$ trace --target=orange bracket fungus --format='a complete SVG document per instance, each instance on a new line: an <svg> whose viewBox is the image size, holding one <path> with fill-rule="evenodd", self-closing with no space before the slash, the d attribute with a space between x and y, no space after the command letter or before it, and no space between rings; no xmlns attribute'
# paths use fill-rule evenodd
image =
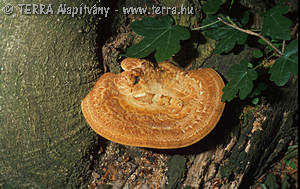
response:
<svg viewBox="0 0 300 189"><path fill-rule="evenodd" d="M159 63L157 68L150 62L146 60L133 58L127 58L120 63L125 72L119 74L107 73L101 76L90 93L86 96L81 105L83 114L88 123L95 132L108 139L115 142L127 145L154 148L167 149L184 147L195 143L204 137L215 127L221 116L225 105L221 100L222 92L224 85L222 78L212 69L203 69L188 71L182 70L170 63L166 62Z"/></svg>

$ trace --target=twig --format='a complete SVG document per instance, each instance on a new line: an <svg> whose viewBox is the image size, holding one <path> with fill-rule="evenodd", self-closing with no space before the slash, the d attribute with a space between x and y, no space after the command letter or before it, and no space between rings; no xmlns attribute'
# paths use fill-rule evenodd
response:
<svg viewBox="0 0 300 189"><path fill-rule="evenodd" d="M249 30L243 29L239 27L235 24L232 24L228 23L219 17L218 16L218 20L225 24L226 25L227 25L233 28L242 32L247 33L247 34L256 36L260 38L264 41L276 51L279 55L283 55L283 52L282 52L277 48L267 39L263 36L255 32Z"/></svg>
<svg viewBox="0 0 300 189"><path fill-rule="evenodd" d="M129 173L121 185L120 188L124 188L125 185L131 175L137 170L138 166L137 164Z"/></svg>
<svg viewBox="0 0 300 189"><path fill-rule="evenodd" d="M212 23L199 27L191 29L192 31L197 30L198 30L208 27L217 23L221 21L218 21L220 20L216 21Z"/></svg>
<svg viewBox="0 0 300 189"><path fill-rule="evenodd" d="M282 51L284 54L286 42L287 41L283 40L282 47L281 53Z"/></svg>
<svg viewBox="0 0 300 189"><path fill-rule="evenodd" d="M294 38L295 38L298 31L298 29L299 23L297 22L295 26L293 28L291 32L291 37Z"/></svg>

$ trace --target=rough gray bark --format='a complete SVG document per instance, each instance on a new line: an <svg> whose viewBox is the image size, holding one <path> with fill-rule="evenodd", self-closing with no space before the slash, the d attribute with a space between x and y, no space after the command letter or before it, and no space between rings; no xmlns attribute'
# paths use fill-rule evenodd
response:
<svg viewBox="0 0 300 189"><path fill-rule="evenodd" d="M1 82L0 97L0 126L0 188L77 188L87 182L88 171L92 165L89 157L95 149L96 142L95 135L87 125L81 114L80 104L82 99L102 72L96 57L96 40L97 36L94 19L90 19L92 15L83 15L72 18L71 15L56 15L56 11L53 15L20 15L20 9L17 5L21 1L9 1L14 8L14 15L5 15L1 10L0 17L0 78ZM61 2L51 1L26 2L39 4L52 5L53 10L57 11L60 3L73 7L80 7L82 2L66 1ZM84 2L84 5L93 6L96 2ZM0 1L0 8L4 7L6 1Z"/></svg>
<svg viewBox="0 0 300 189"><path fill-rule="evenodd" d="M218 124L220 128L216 130L216 135L207 140L213 140L220 137L218 135L228 136L214 147L213 144L207 152L197 154L194 160L192 160L192 166L188 168L186 176L183 183L184 186L191 186L197 188L209 188L217 185L221 188L245 188L252 184L254 180L261 176L266 170L284 154L291 141L297 141L297 121L298 103L298 79L293 77L287 86L281 88L275 87L268 90L265 95L266 99L260 105L255 107L247 106L233 102L227 104L227 113L225 110L224 119ZM244 106L243 110L239 110L238 106ZM240 112L240 119L239 117L237 112ZM227 62L223 60L222 64ZM230 132L226 132L229 128Z"/></svg>

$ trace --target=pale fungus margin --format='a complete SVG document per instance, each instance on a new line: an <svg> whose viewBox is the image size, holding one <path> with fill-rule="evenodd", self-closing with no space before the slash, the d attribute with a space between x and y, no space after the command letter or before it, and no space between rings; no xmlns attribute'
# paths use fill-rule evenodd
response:
<svg viewBox="0 0 300 189"><path fill-rule="evenodd" d="M188 146L197 142L211 132L218 122L224 110L225 103L221 102L222 90L224 86L224 82L217 72L210 68L188 71L184 71L168 62L160 62L156 68L151 62L143 59L131 58L127 58L120 63L125 72L118 74L106 73L101 76L91 91L83 100L81 106L84 117L94 131L105 138L118 143L134 146L164 149L178 148Z"/></svg>

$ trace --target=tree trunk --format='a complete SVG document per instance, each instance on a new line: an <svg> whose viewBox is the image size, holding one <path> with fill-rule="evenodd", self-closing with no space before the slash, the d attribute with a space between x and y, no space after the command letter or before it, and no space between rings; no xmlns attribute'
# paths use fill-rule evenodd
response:
<svg viewBox="0 0 300 189"><path fill-rule="evenodd" d="M46 0L42 2L26 2L46 5L46 9L51 4L54 14L42 15L34 15L32 6L27 8L31 11L30 15L25 15L25 6L21 14L20 1L0 2L1 11L0 16L0 78L1 82L0 97L0 126L0 188L75 188L86 185L88 177L88 172L92 165L90 158L97 146L96 134L88 127L81 114L80 104L83 97L87 94L102 71L96 55L96 46L97 32L101 35L101 30L96 31L97 15L82 14L73 16L69 14L57 14L60 6L74 7L87 6L91 7L98 2L84 2L68 0L60 2ZM1 8L7 5L12 5L14 9L13 15L5 15Z"/></svg>

